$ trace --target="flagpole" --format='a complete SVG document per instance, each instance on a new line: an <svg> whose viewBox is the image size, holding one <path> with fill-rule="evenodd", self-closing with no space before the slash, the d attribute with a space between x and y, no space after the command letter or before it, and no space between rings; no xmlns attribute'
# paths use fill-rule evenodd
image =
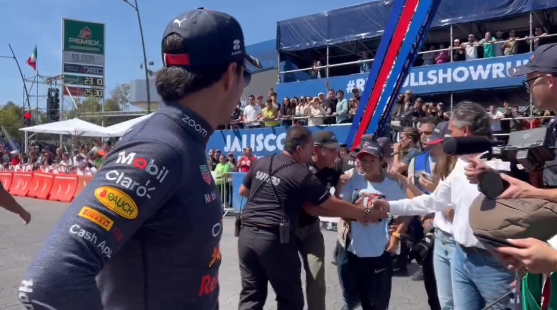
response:
<svg viewBox="0 0 557 310"><path fill-rule="evenodd" d="M8 44L10 50L12 54L13 59L14 59L18 68L19 73L23 83L23 85L26 95L27 107L29 111L31 109L30 104L30 98L29 100L30 95L26 85L24 76L21 68L17 58L11 46L11 44Z"/></svg>

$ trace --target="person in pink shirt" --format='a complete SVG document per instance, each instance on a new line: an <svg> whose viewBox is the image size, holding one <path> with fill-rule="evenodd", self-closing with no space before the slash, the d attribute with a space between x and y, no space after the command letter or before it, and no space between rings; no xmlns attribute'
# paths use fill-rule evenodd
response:
<svg viewBox="0 0 557 310"><path fill-rule="evenodd" d="M449 52L447 50L443 50L443 51L438 52L435 57L435 63L437 64L441 64L449 62L450 60ZM440 50L445 49L445 45L444 44L440 44L439 48Z"/></svg>

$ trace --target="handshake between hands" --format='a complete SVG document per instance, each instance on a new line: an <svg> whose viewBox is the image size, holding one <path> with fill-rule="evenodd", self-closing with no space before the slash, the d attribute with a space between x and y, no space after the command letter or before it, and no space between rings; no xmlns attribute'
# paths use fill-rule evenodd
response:
<svg viewBox="0 0 557 310"><path fill-rule="evenodd" d="M377 223L389 218L389 203L385 200L381 199L375 194L362 193L362 196L353 204L363 207L363 212L359 219L358 217L356 220L366 225L370 223Z"/></svg>

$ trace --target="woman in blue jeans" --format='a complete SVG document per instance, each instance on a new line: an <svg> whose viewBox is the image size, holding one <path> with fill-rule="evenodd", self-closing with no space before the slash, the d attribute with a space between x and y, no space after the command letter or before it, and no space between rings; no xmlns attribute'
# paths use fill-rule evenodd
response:
<svg viewBox="0 0 557 310"><path fill-rule="evenodd" d="M440 211L436 212L433 222L435 228L435 237L433 262L438 293L439 300L442 310L451 310L454 308L451 271L451 261L454 256L456 243L452 235L452 221L454 214L454 210L450 209L447 211ZM439 159L434 168L433 173L436 178L441 180L446 178L452 170L456 162L456 157L443 154Z"/></svg>
<svg viewBox="0 0 557 310"><path fill-rule="evenodd" d="M451 267L451 261L454 256L455 247L456 243L452 235L452 220L453 212L451 208L449 211L440 211L436 212L433 218L424 220L423 225L425 230L429 230L432 224L435 228L435 240L433 250L433 265L438 298L442 310L450 310L454 309L452 286ZM456 162L456 157L450 156L442 152L442 147L441 143L448 133L448 128L441 128L440 132L435 132L429 136L425 137L423 141L429 154L429 165L432 169L433 178L418 177L421 171L416 171L414 162L410 162L408 170L409 182L417 187L409 186L409 188L415 196L434 191L438 181L446 178L452 170ZM443 122L439 127L446 126Z"/></svg>

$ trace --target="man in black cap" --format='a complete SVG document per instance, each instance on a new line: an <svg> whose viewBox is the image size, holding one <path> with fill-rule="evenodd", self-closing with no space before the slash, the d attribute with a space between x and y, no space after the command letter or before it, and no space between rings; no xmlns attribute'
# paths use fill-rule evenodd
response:
<svg viewBox="0 0 557 310"><path fill-rule="evenodd" d="M200 8L177 16L168 24L162 38L162 58L164 66L158 73L156 79L157 92L163 102L153 116L137 125L125 135L108 155L101 169L79 197L72 203L29 268L19 290L18 297L27 309L88 310L108 309L131 310L166 309L191 309L208 310L218 309L220 252L219 246L222 230L222 209L216 186L207 163L205 152L207 142L216 127L227 122L251 76L246 63L261 67L258 61L246 54L243 32L237 20L226 14Z"/></svg>
<svg viewBox="0 0 557 310"><path fill-rule="evenodd" d="M540 45L534 52L529 61L526 65L509 69L507 74L517 77L525 77L523 83L526 88L532 95L535 108L542 110L549 110L557 113L557 43ZM546 168L543 169L543 182L545 186L557 188L557 159L555 160L546 162ZM553 128L554 139L557 146L557 118L555 118L547 124Z"/></svg>
<svg viewBox="0 0 557 310"><path fill-rule="evenodd" d="M306 291L308 306L308 310L325 310L325 295L326 291L324 259L325 255L325 250L324 239L321 230L319 218L308 214L303 208L300 213L299 226L296 234L300 241L300 252L304 261L304 266L306 273ZM340 166L335 163L340 145L333 132L329 131L317 131L312 137L314 142L313 146L312 155L308 163L310 172L330 191L331 188L335 187L335 196L338 196L341 191L341 185L340 178L343 173Z"/></svg>

